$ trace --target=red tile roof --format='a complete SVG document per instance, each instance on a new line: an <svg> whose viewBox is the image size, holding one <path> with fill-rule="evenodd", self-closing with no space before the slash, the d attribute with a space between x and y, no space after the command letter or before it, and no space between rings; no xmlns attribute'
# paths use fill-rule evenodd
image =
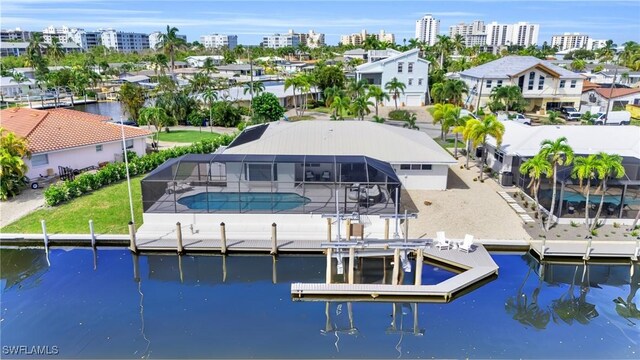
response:
<svg viewBox="0 0 640 360"><path fill-rule="evenodd" d="M612 93L612 88L598 88L594 90L601 96L608 99L611 98L615 98L632 94L640 92L640 88L614 88Z"/></svg>
<svg viewBox="0 0 640 360"><path fill-rule="evenodd" d="M0 111L0 126L28 140L29 148L32 153L42 153L83 146L106 143L121 140L121 132L120 125L107 122L111 118L103 116L67 109L38 110L23 108L10 108ZM130 126L124 126L125 139L150 136L150 131Z"/></svg>
<svg viewBox="0 0 640 360"><path fill-rule="evenodd" d="M590 90L595 89L600 87L600 85L589 81L590 80L583 80L583 93Z"/></svg>

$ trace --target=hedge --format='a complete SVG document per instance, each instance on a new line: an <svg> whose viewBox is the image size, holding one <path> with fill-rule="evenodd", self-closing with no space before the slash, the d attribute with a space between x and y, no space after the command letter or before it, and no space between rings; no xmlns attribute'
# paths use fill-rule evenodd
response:
<svg viewBox="0 0 640 360"><path fill-rule="evenodd" d="M74 180L55 183L48 187L44 192L45 203L50 206L54 206L99 189L104 186L110 185L126 178L126 166L124 162L118 162L116 163L110 163L95 173L84 173L76 176ZM176 147L156 152L139 157L135 156L129 159L129 170L130 176L134 176L150 172L169 159L181 156L187 154L193 154L212 153L220 146L228 145L234 139L235 135L222 135L210 140L203 140L188 146Z"/></svg>

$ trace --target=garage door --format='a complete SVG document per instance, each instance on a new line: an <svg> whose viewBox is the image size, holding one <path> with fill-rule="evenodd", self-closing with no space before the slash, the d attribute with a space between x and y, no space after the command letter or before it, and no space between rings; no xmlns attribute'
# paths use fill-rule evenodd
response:
<svg viewBox="0 0 640 360"><path fill-rule="evenodd" d="M421 96L419 95L407 95L406 98L406 106L420 106L422 105Z"/></svg>

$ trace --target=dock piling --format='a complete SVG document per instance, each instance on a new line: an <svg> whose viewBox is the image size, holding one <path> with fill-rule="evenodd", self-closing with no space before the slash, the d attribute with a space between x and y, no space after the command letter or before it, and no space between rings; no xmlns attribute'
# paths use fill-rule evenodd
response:
<svg viewBox="0 0 640 360"><path fill-rule="evenodd" d="M128 224L129 234L130 240L130 244L129 248L131 252L136 253L138 252L136 242L135 228L134 223L130 221Z"/></svg>
<svg viewBox="0 0 640 360"><path fill-rule="evenodd" d="M404 239L406 243L408 240L409 223L409 219L407 215L407 211L405 208L404 218L405 222L404 223Z"/></svg>
<svg viewBox="0 0 640 360"><path fill-rule="evenodd" d="M177 221L176 226L177 246L177 252L178 254L182 254L184 252L183 245L182 232L181 227L181 223Z"/></svg>
<svg viewBox="0 0 640 360"><path fill-rule="evenodd" d="M331 218L327 218L327 241L330 242L332 241L331 230L332 220Z"/></svg>
<svg viewBox="0 0 640 360"><path fill-rule="evenodd" d="M91 240L91 244L92 248L95 248L96 246L96 239L94 231L93 220L89 220L89 228Z"/></svg>
<svg viewBox="0 0 640 360"><path fill-rule="evenodd" d="M350 241L352 229L351 228L351 219L347 219L346 222L346 240L349 241Z"/></svg>
<svg viewBox="0 0 640 360"><path fill-rule="evenodd" d="M348 279L348 283L350 284L354 284L354 272L355 252L355 248L350 246L349 251L349 258Z"/></svg>
<svg viewBox="0 0 640 360"><path fill-rule="evenodd" d="M227 250L227 245L226 232L225 223L223 222L220 223L221 244L221 248L220 250L222 254L226 254Z"/></svg>
<svg viewBox="0 0 640 360"><path fill-rule="evenodd" d="M49 244L49 240L46 227L46 223L45 220L41 220L41 226L42 228L44 245L45 249L48 249Z"/></svg>
<svg viewBox="0 0 640 360"><path fill-rule="evenodd" d="M389 239L389 225L390 220L387 218L385 218L384 233L384 239L387 240Z"/></svg>
<svg viewBox="0 0 640 360"><path fill-rule="evenodd" d="M588 238L586 251L584 257L583 255L583 260L589 260L590 258L590 254L592 250L592 238L590 235Z"/></svg>
<svg viewBox="0 0 640 360"><path fill-rule="evenodd" d="M332 262L332 248L327 248L326 251L326 258L327 256L326 263L326 284L331 284L332 274L332 268L331 270Z"/></svg>
<svg viewBox="0 0 640 360"><path fill-rule="evenodd" d="M422 273L424 257L423 249L419 248L418 250L417 248L416 262L415 281L415 285L422 285L421 280L422 282Z"/></svg>
<svg viewBox="0 0 640 360"><path fill-rule="evenodd" d="M272 241L272 247L270 253L272 255L277 255L278 251L277 246L277 225L276 223L272 223L271 235Z"/></svg>
<svg viewBox="0 0 640 360"><path fill-rule="evenodd" d="M395 247L394 252L394 260L392 276L392 285L398 285L398 280L400 265L400 249Z"/></svg>

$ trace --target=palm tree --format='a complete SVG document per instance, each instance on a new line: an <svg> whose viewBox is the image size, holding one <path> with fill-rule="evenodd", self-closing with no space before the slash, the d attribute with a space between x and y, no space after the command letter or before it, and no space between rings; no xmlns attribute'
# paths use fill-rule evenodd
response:
<svg viewBox="0 0 640 360"><path fill-rule="evenodd" d="M462 54L464 50L466 47L466 43L464 38L461 34L457 34L452 38L450 39L451 45L451 46L458 54Z"/></svg>
<svg viewBox="0 0 640 360"><path fill-rule="evenodd" d="M165 54L169 56L171 68L170 69L172 78L175 79L174 73L175 67L175 55L176 51L185 46L186 43L184 39L177 37L178 28L167 25L166 32L160 35L160 40L158 44L158 49L162 49Z"/></svg>
<svg viewBox="0 0 640 360"><path fill-rule="evenodd" d="M572 162L574 158L574 152L570 145L567 144L567 137L560 137L554 141L546 139L541 142L541 148L539 154L549 161L553 165L552 174L553 178L552 182L552 194L551 203L549 209L549 216L544 230L548 231L552 224L555 224L553 217L555 206L557 183L557 176L558 166L569 166Z"/></svg>
<svg viewBox="0 0 640 360"><path fill-rule="evenodd" d="M512 104L514 105L521 101L522 97L522 92L518 86L514 85L515 86L507 86L497 87L493 89L491 93L490 98L495 101L501 101L504 103L507 113Z"/></svg>
<svg viewBox="0 0 640 360"><path fill-rule="evenodd" d="M439 64L441 69L443 68L444 58L451 53L453 49L453 45L450 37L445 35L436 35L437 40L434 46L434 51L438 54L440 59Z"/></svg>
<svg viewBox="0 0 640 360"><path fill-rule="evenodd" d="M14 82L18 84L18 86L19 86L24 83L28 83L30 81L29 80L24 73L18 72L15 72L11 73L11 78L10 82Z"/></svg>
<svg viewBox="0 0 640 360"><path fill-rule="evenodd" d="M576 59L571 62L570 66L573 71L579 72L585 69L586 65L586 64L585 60L581 59Z"/></svg>
<svg viewBox="0 0 640 360"><path fill-rule="evenodd" d="M496 148L500 147L505 128L503 123L498 120L494 115L487 115L481 120L473 119L468 121L469 127L470 127L468 135L474 147L476 147L480 144L482 144L483 152L480 169L480 181L483 181L484 165L485 164L487 155L486 142L488 136L493 137L496 141Z"/></svg>
<svg viewBox="0 0 640 360"><path fill-rule="evenodd" d="M164 108L157 106L152 107L146 107L140 110L139 124L144 125L148 124L153 125L156 129L156 134L154 142L156 146L159 144L159 134L162 128L168 124L169 118Z"/></svg>
<svg viewBox="0 0 640 360"><path fill-rule="evenodd" d="M468 93L469 90L467 85L464 81L455 79L450 79L445 82L443 90L446 98L448 98L450 103L456 105L462 105L462 100L463 94Z"/></svg>
<svg viewBox="0 0 640 360"><path fill-rule="evenodd" d="M384 102L385 100L389 100L390 98L389 96L381 87L372 85L373 86L369 86L367 96L368 98L372 98L374 99L375 107L375 115L377 118L378 114L378 108L379 104Z"/></svg>
<svg viewBox="0 0 640 360"><path fill-rule="evenodd" d="M522 163L519 169L520 173L530 178L530 182L528 186L533 194L535 202L535 215L538 216L539 212L539 203L538 192L543 176L548 177L552 171L552 167L546 156L539 152L538 154ZM542 224L542 228L544 229L544 224Z"/></svg>
<svg viewBox="0 0 640 360"><path fill-rule="evenodd" d="M166 75L165 69L169 68L168 67L168 59L166 55L161 53L157 53L150 61L153 67L154 73L157 77L159 71L160 75Z"/></svg>
<svg viewBox="0 0 640 360"><path fill-rule="evenodd" d="M371 112L368 106L374 106L373 102L369 101L367 97L361 95L351 102L350 109L352 113L359 117L361 121L365 119L363 117Z"/></svg>
<svg viewBox="0 0 640 360"><path fill-rule="evenodd" d="M448 104L437 103L434 107L430 109L432 116L434 125L440 124L441 128L441 136L440 136L443 141L445 140L445 130L448 134L448 129L445 128L444 120L446 113L452 109L454 105Z"/></svg>
<svg viewBox="0 0 640 360"><path fill-rule="evenodd" d="M352 79L347 85L347 94L350 96L352 100L354 100L359 97L364 96L369 86L369 84L366 79L365 81L364 79L358 80Z"/></svg>
<svg viewBox="0 0 640 360"><path fill-rule="evenodd" d="M415 113L412 113L406 112L403 121L405 121L405 124L403 124L403 127L415 130L419 130L420 128L416 125L417 117Z"/></svg>
<svg viewBox="0 0 640 360"><path fill-rule="evenodd" d="M616 53L616 49L617 45L612 41L614 40L607 40L602 48L598 49L597 52L598 56L601 61L612 61Z"/></svg>
<svg viewBox="0 0 640 360"><path fill-rule="evenodd" d="M216 72L218 70L217 69L212 58L208 57L209 58L206 58L201 68L201 71L205 73L207 75L209 75Z"/></svg>
<svg viewBox="0 0 640 360"><path fill-rule="evenodd" d="M435 103L442 103L447 100L446 99L444 91L444 83L439 82L441 83L436 83L432 85L431 91L430 93L432 98Z"/></svg>
<svg viewBox="0 0 640 360"><path fill-rule="evenodd" d="M607 182L610 177L615 178L622 178L625 174L625 169L622 163L622 157L616 154L609 154L602 152L598 153L600 165L598 168L598 177L601 181L601 191L602 193L599 205L590 230L594 230L600 216L602 209L607 188ZM622 207L625 204L621 204Z"/></svg>
<svg viewBox="0 0 640 360"><path fill-rule="evenodd" d="M397 111L398 107L397 101L401 93L404 94L404 89L405 91L406 85L402 82L400 81L395 77L385 84L385 88L393 97L395 105L395 108Z"/></svg>
<svg viewBox="0 0 640 360"><path fill-rule="evenodd" d="M574 166L571 173L572 177L579 179L580 187L585 194L585 225L587 229L590 229L589 218L589 211L590 205L589 200L591 184L591 180L596 178L596 176L601 165L599 156L593 154L585 157L581 156L574 159ZM586 180L586 187L582 186Z"/></svg>
<svg viewBox="0 0 640 360"><path fill-rule="evenodd" d="M299 115L298 111L297 102L296 90L302 86L303 85L301 79L303 78L296 76L286 78L284 84L284 88L285 92L289 87L291 87L293 91L294 109L296 110L296 114Z"/></svg>
<svg viewBox="0 0 640 360"><path fill-rule="evenodd" d="M338 86L334 85L325 89L323 93L323 96L325 100L325 106L329 107L336 95L337 96L345 96L344 90Z"/></svg>
<svg viewBox="0 0 640 360"><path fill-rule="evenodd" d="M211 133L213 133L213 125L212 110L214 101L218 101L218 92L211 88L206 88L202 93L202 98L209 110L209 124Z"/></svg>
<svg viewBox="0 0 640 360"><path fill-rule="evenodd" d="M47 47L47 54L54 60L54 64L56 64L57 65L59 60L64 56L64 51L58 37L53 37L52 40L51 45L50 43Z"/></svg>
<svg viewBox="0 0 640 360"><path fill-rule="evenodd" d="M331 103L330 108L334 110L332 117L333 120L343 120L343 112L347 110L350 106L350 99L345 96L336 95Z"/></svg>
<svg viewBox="0 0 640 360"><path fill-rule="evenodd" d="M456 106L446 109L442 122L442 127L446 129L446 135L452 127L455 135L454 146L454 158L458 159L458 143L459 135L463 130L465 126L467 121L472 118L469 116L461 116L461 108Z"/></svg>
<svg viewBox="0 0 640 360"><path fill-rule="evenodd" d="M17 136L12 132L10 132L0 127L0 177L2 180L0 183L0 200L6 200L10 197L17 195L24 185L24 178L28 169L23 159L31 156L26 139Z"/></svg>
<svg viewBox="0 0 640 360"><path fill-rule="evenodd" d="M254 95L258 95L266 90L263 82L257 81L259 82L254 82L253 84L249 83L245 83L243 86L243 94L245 94L249 93L253 90Z"/></svg>

